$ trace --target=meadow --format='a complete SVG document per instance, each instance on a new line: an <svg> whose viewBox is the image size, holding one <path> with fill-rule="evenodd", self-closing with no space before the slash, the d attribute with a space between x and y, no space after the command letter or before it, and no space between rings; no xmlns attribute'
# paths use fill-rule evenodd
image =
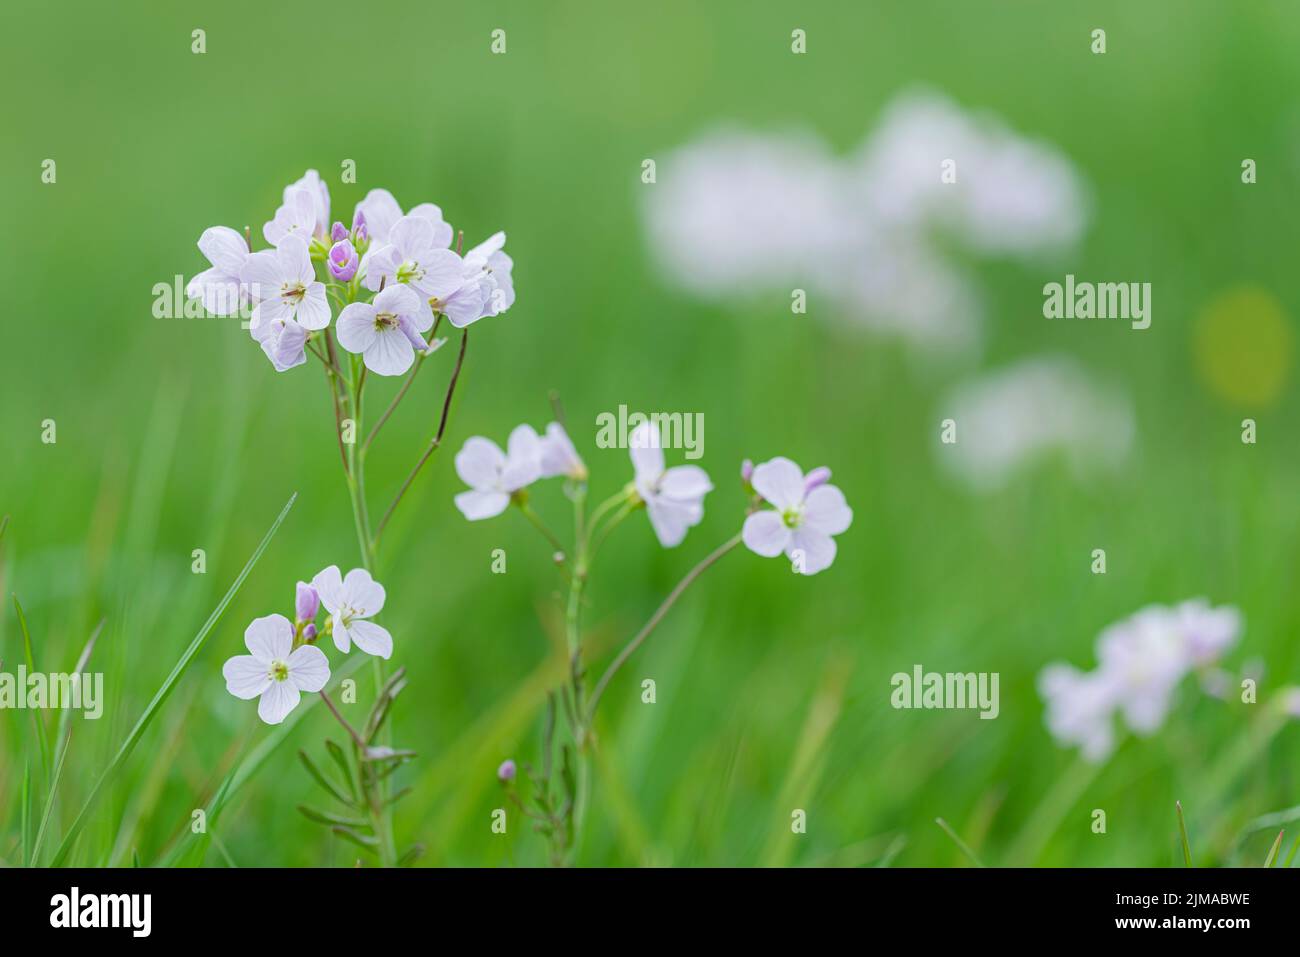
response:
<svg viewBox="0 0 1300 957"><path fill-rule="evenodd" d="M208 225L260 228L304 169L320 169L342 220L372 187L389 188L405 206L432 200L470 242L505 229L518 301L472 328L442 443L411 485L375 557L394 654L409 683L390 714L392 740L419 753L394 774L396 844L424 846L418 866L545 866L548 845L518 816L496 834L502 761L537 762L548 692L564 681L566 586L547 543L517 512L470 523L456 510L454 456L467 438L552 421L556 396L599 503L633 478L627 449L599 447L600 423L623 407L703 416L700 459L713 484L701 521L677 548L661 548L643 514L630 515L604 545L582 601L593 680L694 564L739 531L746 512L740 463L789 456L806 469L826 465L855 513L831 567L811 577L738 548L695 582L609 687L594 726L589 805L570 862L591 866L1103 866L1182 865L1177 801L1197 865L1261 865L1282 828L1284 853L1300 830L1300 724L1282 705L1300 679L1295 334L1300 148L1300 9L1293 3L809 2L517 3L227 4L211 7L18 1L8 7L0 67L9 96L0 165L6 234L3 435L0 671L78 671L103 673L103 715L0 710L0 859L4 864L344 866L374 858L298 811L322 801L299 750L321 763L339 728L317 701L272 729L225 689L221 670L255 617L292 611L295 582L360 560L326 379L316 363L279 375L233 319L155 317L156 290L207 266L194 243ZM677 274L651 224L656 191L673 188L676 151L721 128L816 141L847 163L898 96L922 89L1057 151L1082 186L1086 222L1069 248L1016 258L941 246L978 300L979 342L939 352L872 325L834 296L835 271L792 313L790 283L709 296ZM1216 697L1188 678L1155 734L1121 735L1107 761L1090 765L1048 732L1038 676L1053 661L1091 668L1097 634L1143 607L1201 597L1241 611L1242 633L1222 659L1232 690ZM1059 447L982 485L945 466L941 433L955 389L1035 356L1065 356L1131 410L1132 437L1112 464L1090 469ZM430 356L367 458L370 509L381 513L438 427L458 339ZM1043 286L1066 278L1150 283L1150 325L1044 317ZM894 707L892 677L912 670L1000 675L996 719L972 709ZM573 517L558 484L530 499L549 528L568 531ZM369 663L345 661L361 688L357 722L373 698ZM383 409L400 384L372 380L370 409ZM1241 701L1240 678L1256 682L1257 702ZM807 53L792 53L792 29L806 31Z"/></svg>

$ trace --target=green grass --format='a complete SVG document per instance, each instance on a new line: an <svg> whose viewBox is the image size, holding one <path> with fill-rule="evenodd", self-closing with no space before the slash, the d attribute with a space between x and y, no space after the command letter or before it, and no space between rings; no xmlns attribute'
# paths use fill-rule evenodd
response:
<svg viewBox="0 0 1300 957"><path fill-rule="evenodd" d="M1300 14L1292 3L1068 4L668 2L660 5L380 3L333 14L313 4L236 2L209 10L81 3L21 4L9 14L0 61L11 97L0 164L9 249L0 431L9 465L0 475L3 546L0 660L65 671L83 659L106 676L103 718L0 711L0 861L100 865L352 865L360 850L297 811L320 793L294 752L321 760L337 726L315 701L272 730L225 690L220 670L254 617L291 610L294 584L329 564L357 565L355 534L319 368L276 375L248 336L228 321L153 319L151 286L204 265L193 243L206 225L261 228L287 182L318 167L345 215L369 187L388 186L406 206L431 199L471 241L506 228L520 299L508 315L476 325L445 438L386 530L374 574L389 592L384 618L410 685L393 711L393 737L421 755L397 773L396 846L426 845L421 865L544 865L546 845L520 821L493 835L501 760L535 761L546 694L563 679L564 591L545 541L516 514L470 525L454 509L453 455L467 436L545 424L558 389L599 502L632 477L625 451L594 448L595 416L619 406L705 413L705 467L715 481L703 524L668 552L635 514L604 544L583 608L595 678L689 568L737 531L744 513L738 463L780 454L833 469L856 514L831 570L806 580L740 549L697 581L610 685L601 705L580 863L636 865L1182 865L1171 805L1182 800L1199 866L1292 864L1264 819L1297 806L1296 723L1264 704L1299 677L1297 385L1292 345L1244 342L1245 364L1282 354L1283 387L1269 400L1232 400L1203 373L1196 332L1207 303L1243 283L1266 289L1294 333L1300 184L1293 124ZM925 84L1064 150L1090 185L1093 221L1076 257L1037 265L968 261L989 317L985 353L942 367L837 320L826 302L791 317L787 290L762 290L723 307L694 300L656 270L642 233L640 164L721 123L815 132L843 154L855 149L894 94ZM1258 706L1208 698L1188 682L1158 735L1125 740L1104 768L1085 768L1047 736L1034 677L1050 659L1090 666L1097 632L1144 605L1200 595L1242 608L1247 628L1228 664L1263 663ZM987 495L954 483L934 460L941 398L967 375L1044 352L1065 352L1133 397L1138 445L1122 472L1083 484L1052 462ZM455 350L435 354L367 456L372 513L391 498L436 426ZM1041 285L1066 273L1153 282L1155 318L1149 331L1043 322ZM1001 715L891 709L889 677L918 663L931 670L1000 672ZM551 529L568 528L568 504L554 482L531 501ZM285 82L282 41L301 30L312 59ZM267 547L266 523L296 490L297 504ZM1107 28L1109 53L1088 54L1088 31ZM788 54L792 27L808 30L809 54ZM372 382L372 417L399 385ZM1108 574L1088 573L1092 548L1107 548ZM509 54L490 55L489 32L506 28ZM1242 157L1258 160L1259 183L1239 183ZM1238 441L1244 417L1259 421L1258 445ZM362 675L354 719L363 720L372 682ZM57 184L40 183L42 159L58 160ZM358 184L339 184L342 160L356 160ZM207 54L190 53L191 30L207 30ZM641 704L642 679L656 679L657 704ZM508 573L490 572L496 548L507 550ZM807 812L807 833L790 832L793 809ZM57 421L57 443L41 443L43 420Z"/></svg>

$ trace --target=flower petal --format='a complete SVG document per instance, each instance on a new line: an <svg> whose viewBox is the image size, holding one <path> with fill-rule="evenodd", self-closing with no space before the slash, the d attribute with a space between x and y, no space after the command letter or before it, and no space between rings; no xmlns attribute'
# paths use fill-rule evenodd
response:
<svg viewBox="0 0 1300 957"><path fill-rule="evenodd" d="M393 643L390 633L384 627L369 621L359 620L352 622L348 629L352 640L358 648L367 653L385 659L391 658Z"/></svg>
<svg viewBox="0 0 1300 957"><path fill-rule="evenodd" d="M648 421L637 426L628 439L629 452L637 478L644 477L653 483L664 473L664 458L660 435L657 428Z"/></svg>
<svg viewBox="0 0 1300 957"><path fill-rule="evenodd" d="M502 513L509 506L510 496L505 492L482 490L473 490L456 494L454 503L468 521L476 521L494 517Z"/></svg>
<svg viewBox="0 0 1300 957"><path fill-rule="evenodd" d="M783 552L791 540L791 533L778 512L771 510L762 510L747 516L742 529L742 540L750 550L763 557L775 557Z"/></svg>
<svg viewBox="0 0 1300 957"><path fill-rule="evenodd" d="M668 498L683 501L697 501L703 498L713 487L706 472L698 466L686 465L671 468L664 473L658 485L660 494Z"/></svg>
<svg viewBox="0 0 1300 957"><path fill-rule="evenodd" d="M785 554L795 563L796 569L801 574L812 575L830 566L835 557L837 549L834 541L829 535L808 527L804 526L794 530Z"/></svg>
<svg viewBox="0 0 1300 957"><path fill-rule="evenodd" d="M299 704L301 697L299 689L289 680L273 681L262 695L259 702L258 715L266 724L277 725Z"/></svg>
<svg viewBox="0 0 1300 957"><path fill-rule="evenodd" d="M386 596L384 587L374 580L369 572L363 568L357 568L350 571L343 580L343 590L346 603L356 611L358 617L370 617L380 612L384 605Z"/></svg>
<svg viewBox="0 0 1300 957"><path fill-rule="evenodd" d="M848 529L852 520L852 510L847 506L844 495L838 487L829 485L822 485L813 489L808 495L805 501L804 523L808 526L829 535L839 535Z"/></svg>
<svg viewBox="0 0 1300 957"><path fill-rule="evenodd" d="M467 439L455 458L455 466L458 476L470 487L476 489L493 489L498 485L501 473L506 464L506 455L495 442L481 436L474 436Z"/></svg>
<svg viewBox="0 0 1300 957"><path fill-rule="evenodd" d="M295 312L295 319L304 329L311 330L325 329L329 324L331 315L324 284L320 282L312 282L308 287L305 295L298 305Z"/></svg>
<svg viewBox="0 0 1300 957"><path fill-rule="evenodd" d="M662 546L669 548L679 545L690 528L699 523L702 518L703 512L702 507L659 498L646 500L646 510L654 531Z"/></svg>
<svg viewBox="0 0 1300 957"><path fill-rule="evenodd" d="M289 674L289 681L302 691L313 693L320 691L328 681L330 674L327 657L320 649L312 645L303 645L292 652L286 662Z"/></svg>
<svg viewBox="0 0 1300 957"><path fill-rule="evenodd" d="M313 577L311 584L318 594L321 602L329 613L333 614L338 612L344 606L344 594L342 577L338 565L330 565Z"/></svg>
<svg viewBox="0 0 1300 957"><path fill-rule="evenodd" d="M374 339L364 352L364 361L367 368L377 374L387 376L403 375L414 362L414 348L404 333L394 325L376 331Z"/></svg>
<svg viewBox="0 0 1300 957"><path fill-rule="evenodd" d="M372 345L377 335L375 325L377 310L374 305L363 303L350 303L342 310L336 324L336 329L340 345L351 353L362 354Z"/></svg>
<svg viewBox="0 0 1300 957"><path fill-rule="evenodd" d="M252 656L243 655L233 657L226 661L222 670L228 692L238 698L246 700L259 696L264 692L271 682L269 674L268 664Z"/></svg>
<svg viewBox="0 0 1300 957"><path fill-rule="evenodd" d="M275 660L282 660L289 655L293 641L293 626L283 615L273 614L255 619L248 626L245 631L245 642L250 652L255 658L268 664Z"/></svg>
<svg viewBox="0 0 1300 957"><path fill-rule="evenodd" d="M778 457L755 467L752 483L754 489L760 496L779 510L796 506L803 502L804 478L801 469L792 461L783 457Z"/></svg>

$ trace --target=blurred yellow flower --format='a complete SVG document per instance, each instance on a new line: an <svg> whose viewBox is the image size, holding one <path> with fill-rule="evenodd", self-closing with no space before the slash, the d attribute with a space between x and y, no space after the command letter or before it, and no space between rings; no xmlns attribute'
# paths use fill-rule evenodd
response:
<svg viewBox="0 0 1300 957"><path fill-rule="evenodd" d="M1277 298L1259 285L1244 284L1232 287L1214 297L1203 309L1195 325L1193 345L1197 369L1203 381L1215 395L1237 405L1258 407L1274 404L1284 386L1291 366L1293 335L1290 322Z"/></svg>

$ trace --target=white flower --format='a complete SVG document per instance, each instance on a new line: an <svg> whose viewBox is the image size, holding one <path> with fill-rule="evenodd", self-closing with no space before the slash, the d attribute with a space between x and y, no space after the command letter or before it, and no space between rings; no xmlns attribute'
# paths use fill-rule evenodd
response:
<svg viewBox="0 0 1300 957"><path fill-rule="evenodd" d="M1115 684L1106 674L1099 672L1082 672L1066 664L1054 664L1042 669L1038 683L1039 692L1047 703L1046 723L1052 735L1062 744L1080 747L1085 758L1097 763L1110 755L1114 745L1113 716L1116 694Z"/></svg>
<svg viewBox="0 0 1300 957"><path fill-rule="evenodd" d="M244 237L230 227L218 226L205 229L198 241L198 246L212 266L192 278L186 289L187 297L201 299L204 309L213 315L228 316L235 314L247 299L247 291L240 277L241 271L249 256L249 249Z"/></svg>
<svg viewBox="0 0 1300 957"><path fill-rule="evenodd" d="M424 310L432 317L432 310L446 315L455 327L463 327L480 318L483 310L483 290L478 277L481 268L468 264L454 251L437 246L435 227L426 219L412 215L401 218L391 229L389 244L369 251L363 264L365 287L372 290L407 283L419 296Z"/></svg>
<svg viewBox="0 0 1300 957"><path fill-rule="evenodd" d="M1211 607L1204 598L1184 601L1173 609L1175 624L1184 642L1187 655L1195 668L1216 662L1227 649L1237 642L1242 626L1242 616L1238 609L1231 606Z"/></svg>
<svg viewBox="0 0 1300 957"><path fill-rule="evenodd" d="M241 279L250 286L252 294L258 301L253 311L250 328L255 332L265 322L276 319L293 320L307 330L324 329L330 322L330 313L324 284L316 280L306 241L300 236L291 234L283 237L276 249L260 251L249 256L241 271Z"/></svg>
<svg viewBox="0 0 1300 957"><path fill-rule="evenodd" d="M277 247L286 236L293 235L310 242L316 228L316 202L310 189L289 187L285 192L284 203L276 210L273 219L264 224L263 233L264 237L269 244Z"/></svg>
<svg viewBox="0 0 1300 957"><path fill-rule="evenodd" d="M654 532L664 547L675 547L683 540L689 528L699 524L703 516L703 499L713 488L705 471L697 466L679 466L666 470L660 434L656 426L647 421L637 426L627 441L635 473L635 489L645 505Z"/></svg>
<svg viewBox="0 0 1300 957"><path fill-rule="evenodd" d="M1085 757L1095 761L1104 759L1113 748L1113 713L1120 712L1131 731L1144 736L1154 733L1165 721L1176 687L1190 672L1199 671L1213 689L1216 676L1212 666L1241 633L1241 613L1232 606L1211 607L1203 598L1173 606L1150 605L1103 630L1097 641L1098 667L1084 674L1065 664L1048 665L1040 675L1039 689L1048 706L1046 719L1050 731L1061 743L1082 746Z"/></svg>
<svg viewBox="0 0 1300 957"><path fill-rule="evenodd" d="M391 656L393 644L391 635L385 628L367 619L379 613L385 604L385 589L364 569L356 568L342 578L338 566L331 565L316 575L311 583L319 595L320 602L330 614L325 627L331 629L335 646L343 653L349 652L353 642L364 652L386 659Z"/></svg>
<svg viewBox="0 0 1300 957"><path fill-rule="evenodd" d="M354 209L354 223L359 213L363 216L368 235L375 246L382 246L389 243L391 230L404 215L399 204L387 189L372 189ZM450 245L453 235L452 227L443 220L440 208L433 203L422 203L413 208L406 214L428 220L434 228L434 244L445 249Z"/></svg>
<svg viewBox="0 0 1300 957"><path fill-rule="evenodd" d="M507 235L503 232L498 232L471 250L465 256L466 271L470 278L478 283L482 300L481 318L499 315L511 307L515 300L515 294L512 275L513 259L503 251Z"/></svg>
<svg viewBox="0 0 1300 957"><path fill-rule="evenodd" d="M546 427L545 434L540 441L540 478L563 476L584 482L588 475L587 469L562 425L557 422L552 422Z"/></svg>
<svg viewBox="0 0 1300 957"><path fill-rule="evenodd" d="M285 616L274 614L253 620L245 632L245 642L250 654L232 657L222 667L228 691L236 697L247 700L260 696L258 715L267 724L279 724L299 704L302 691L312 693L320 691L328 681L330 673L326 656L316 647L309 645L293 648L294 627Z"/></svg>
<svg viewBox="0 0 1300 957"><path fill-rule="evenodd" d="M510 434L507 445L508 452L503 452L497 444L479 435L469 438L455 458L456 472L471 490L457 494L454 500L457 507L468 520L473 521L494 517L505 510L513 493L529 485L541 476L541 441L533 428L525 424L517 427Z"/></svg>
<svg viewBox="0 0 1300 957"><path fill-rule="evenodd" d="M773 509L754 512L745 521L741 535L747 547L763 557L774 557L783 552L794 561L794 568L802 574L812 575L828 567L836 556L836 545L832 537L847 530L853 518L841 490L825 483L830 471L816 468L805 477L801 469L789 459L779 457L754 467L751 483L754 489Z"/></svg>
<svg viewBox="0 0 1300 957"><path fill-rule="evenodd" d="M407 286L399 284L387 287L375 297L373 304L354 302L344 307L337 321L337 332L340 345L349 352L362 354L366 367L377 374L389 376L403 374L411 367L416 352L424 352L428 347L421 333L426 331L433 325L433 317L427 308L422 308L420 296Z"/></svg>
<svg viewBox="0 0 1300 957"><path fill-rule="evenodd" d="M935 454L942 464L979 492L1000 489L1018 474L1047 460L1062 459L1079 481L1121 467L1133 445L1136 429L1132 406L1124 394L1095 380L1075 359L1063 356L1047 355L1024 359L960 386L939 406L940 418L952 418L957 424L957 442L949 444L935 442Z"/></svg>

